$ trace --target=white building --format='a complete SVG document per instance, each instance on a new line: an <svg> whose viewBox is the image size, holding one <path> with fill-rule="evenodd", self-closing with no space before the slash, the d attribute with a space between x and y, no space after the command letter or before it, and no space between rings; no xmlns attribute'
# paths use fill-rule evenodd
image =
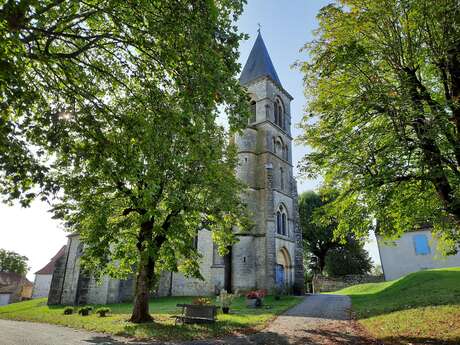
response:
<svg viewBox="0 0 460 345"><path fill-rule="evenodd" d="M47 265L35 273L35 278L32 295L32 298L37 298L48 297L48 295L50 288L52 277L54 270L56 261L64 255L66 250L65 244L58 252L50 261Z"/></svg>
<svg viewBox="0 0 460 345"><path fill-rule="evenodd" d="M383 272L386 280L392 280L413 272L428 269L452 267L460 267L460 252L455 255L449 256L443 256L437 249L437 240L432 234L430 228L423 228L417 231L407 232L398 239L394 241L384 240L381 236L377 236L377 240Z"/></svg>

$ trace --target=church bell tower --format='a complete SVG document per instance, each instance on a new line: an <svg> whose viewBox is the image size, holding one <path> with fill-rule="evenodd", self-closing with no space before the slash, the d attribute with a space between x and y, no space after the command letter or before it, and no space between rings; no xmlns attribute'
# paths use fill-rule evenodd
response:
<svg viewBox="0 0 460 345"><path fill-rule="evenodd" d="M283 87L272 62L259 30L258 35L240 77L240 83L246 88L250 98L251 116L243 133L234 137L238 148L239 162L238 177L247 184L248 188L244 198L252 214L255 225L254 229L249 233L240 234L238 243L234 245L232 252L232 281L233 289L242 289L263 288L272 289L276 286L284 286L300 293L303 289L303 266L301 236L299 224L296 181L293 176L290 102L294 99Z"/></svg>

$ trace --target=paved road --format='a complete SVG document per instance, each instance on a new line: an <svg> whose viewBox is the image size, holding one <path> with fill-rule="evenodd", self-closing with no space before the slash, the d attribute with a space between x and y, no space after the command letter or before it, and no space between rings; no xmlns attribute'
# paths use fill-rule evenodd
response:
<svg viewBox="0 0 460 345"><path fill-rule="evenodd" d="M309 345L333 345L340 344L367 345L373 343L357 328L355 323L350 320L350 300L347 296L327 295L309 295L302 302L279 317L266 329L261 332L247 336L231 337L219 340L186 342L180 345ZM59 326L18 321L0 320L0 345L88 345L92 344L109 345L146 345L150 344L165 345L177 345L176 343L144 342L133 341L129 339L109 336L101 334L77 330Z"/></svg>

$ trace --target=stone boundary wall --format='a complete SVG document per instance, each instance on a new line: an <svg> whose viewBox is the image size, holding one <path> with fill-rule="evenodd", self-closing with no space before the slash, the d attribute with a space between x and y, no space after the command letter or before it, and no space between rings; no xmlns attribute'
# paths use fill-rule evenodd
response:
<svg viewBox="0 0 460 345"><path fill-rule="evenodd" d="M314 293L325 292L331 292L335 291L354 285L368 283L375 283L384 281L384 275L377 276L363 275L349 275L335 278L318 275L314 277L312 282L313 284Z"/></svg>

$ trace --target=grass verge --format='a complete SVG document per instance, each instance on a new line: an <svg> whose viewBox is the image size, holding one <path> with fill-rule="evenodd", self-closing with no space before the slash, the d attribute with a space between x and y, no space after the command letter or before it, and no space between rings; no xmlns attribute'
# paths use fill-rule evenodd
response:
<svg viewBox="0 0 460 345"><path fill-rule="evenodd" d="M228 335L240 333L252 333L262 329L279 314L300 302L302 298L291 296L283 296L280 300L276 300L271 296L267 296L264 300L264 306L260 308L247 308L243 297L236 299L232 305L229 314L219 314L216 324L206 325L174 325L174 321L171 317L179 312L176 303L191 303L192 297L177 297L153 299L150 303L150 310L155 321L153 324L135 324L128 322L133 304L117 304L107 305L113 310L109 317L102 318L94 314L87 316L81 316L77 314L63 315L64 306L46 306L46 299L38 299L7 305L0 308L0 319L20 320L55 324L118 335L135 337L143 339L152 338L160 340L190 340L212 338L217 338Z"/></svg>
<svg viewBox="0 0 460 345"><path fill-rule="evenodd" d="M378 339L390 344L441 344L456 345L460 344L460 268L450 268L444 269L428 270L410 274L397 280L387 282L357 285L341 290L335 293L350 296L352 300L353 309L359 322L367 329L369 333Z"/></svg>

